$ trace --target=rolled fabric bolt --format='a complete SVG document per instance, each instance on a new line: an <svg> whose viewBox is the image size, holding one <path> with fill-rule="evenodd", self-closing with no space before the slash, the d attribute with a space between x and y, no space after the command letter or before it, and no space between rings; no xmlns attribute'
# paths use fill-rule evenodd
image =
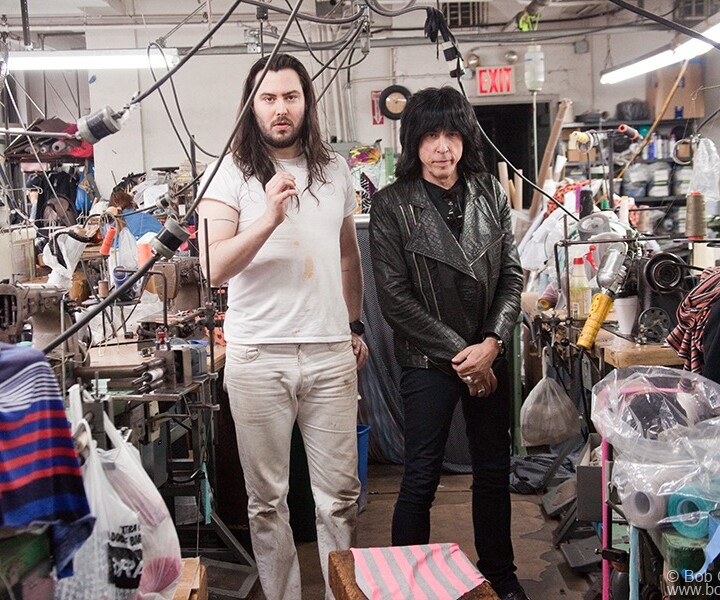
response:
<svg viewBox="0 0 720 600"><path fill-rule="evenodd" d="M630 495L627 501L623 502L623 509L628 522L637 527L644 529L653 529L658 527L658 522L666 516L667 506L667 497L660 495L656 495L641 491L635 490Z"/></svg>
<svg viewBox="0 0 720 600"><path fill-rule="evenodd" d="M100 250L100 254L104 256L108 256L116 233L116 229L114 226L110 226L107 231L102 243Z"/></svg>
<svg viewBox="0 0 720 600"><path fill-rule="evenodd" d="M66 149L67 145L66 143L60 140L58 140L53 143L51 148L53 152L58 153L62 152Z"/></svg>

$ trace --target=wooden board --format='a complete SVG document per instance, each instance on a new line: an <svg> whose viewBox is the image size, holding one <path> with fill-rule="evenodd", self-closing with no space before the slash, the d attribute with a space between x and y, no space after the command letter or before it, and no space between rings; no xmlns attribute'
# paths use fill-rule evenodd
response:
<svg viewBox="0 0 720 600"><path fill-rule="evenodd" d="M90 366L110 366L114 367L135 366L151 358L143 358L138 354L136 341L129 344L115 344L111 343L104 346L90 348ZM225 347L215 344L215 361L217 371L225 366ZM207 347L208 359L208 367L210 366L209 351L209 346Z"/></svg>
<svg viewBox="0 0 720 600"><path fill-rule="evenodd" d="M183 559L183 569L180 579L172 600L208 600L208 592L206 570L205 566L200 563L200 557Z"/></svg>

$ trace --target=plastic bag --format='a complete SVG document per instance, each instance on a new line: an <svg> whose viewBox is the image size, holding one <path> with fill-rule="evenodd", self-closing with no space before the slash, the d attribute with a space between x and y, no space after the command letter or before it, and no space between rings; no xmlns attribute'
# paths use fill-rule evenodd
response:
<svg viewBox="0 0 720 600"><path fill-rule="evenodd" d="M668 367L635 367L614 370L593 387L592 421L600 434L630 461L652 463L673 463L689 459L705 461L705 457L713 464L719 464L715 454L708 450L708 444L720 437L720 420L712 418L720 416L720 385L697 374Z"/></svg>
<svg viewBox="0 0 720 600"><path fill-rule="evenodd" d="M164 598L171 600L182 571L182 559L178 536L167 506L152 480L143 468L140 455L136 448L124 441L107 414L103 413L105 433L115 448L100 453L102 463L112 466L106 472L109 481L124 503L138 513L142 529L143 551L142 556L144 565L140 581L138 598Z"/></svg>
<svg viewBox="0 0 720 600"><path fill-rule="evenodd" d="M718 214L720 206L720 157L713 141L707 138L701 138L693 157L692 177L690 183L690 190L700 192L704 195L707 214L711 215Z"/></svg>
<svg viewBox="0 0 720 600"><path fill-rule="evenodd" d="M75 555L73 576L57 581L55 588L55 600L91 599L96 600L130 600L136 598L143 566L141 533L138 515L123 502L108 481L87 421L81 419L78 426L87 431L88 444L86 460L82 468L85 488L91 510L97 521L92 534Z"/></svg>
<svg viewBox="0 0 720 600"><path fill-rule="evenodd" d="M545 445L550 445L562 442L578 434L581 426L581 417L577 408L559 383L548 376L549 360L549 349L545 347L542 354L543 370L543 377L529 393L521 408L520 418L521 436L525 447Z"/></svg>

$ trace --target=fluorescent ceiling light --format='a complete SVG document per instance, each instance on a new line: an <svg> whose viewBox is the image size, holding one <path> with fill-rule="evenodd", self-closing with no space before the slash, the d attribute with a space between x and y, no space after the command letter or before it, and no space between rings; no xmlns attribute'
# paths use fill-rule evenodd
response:
<svg viewBox="0 0 720 600"><path fill-rule="evenodd" d="M612 84L668 66L703 55L714 47L697 39L693 38L673 49L667 47L633 61L601 72L600 84ZM716 42L720 41L720 23L704 31L703 35Z"/></svg>
<svg viewBox="0 0 720 600"><path fill-rule="evenodd" d="M79 50L69 51L29 51L9 52L8 67L10 71L82 70L129 69L164 68L167 64L171 67L178 63L178 52L176 48L165 48L163 56L158 50L151 50L149 58L146 49Z"/></svg>

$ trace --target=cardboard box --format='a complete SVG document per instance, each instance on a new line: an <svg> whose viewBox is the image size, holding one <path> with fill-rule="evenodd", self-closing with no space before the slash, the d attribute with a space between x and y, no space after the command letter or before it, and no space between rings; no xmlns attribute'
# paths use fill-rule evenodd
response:
<svg viewBox="0 0 720 600"><path fill-rule="evenodd" d="M596 433L591 433L576 465L577 483L577 520L582 521L602 521L602 477L600 465L595 466L590 464L591 452L601 444L601 436Z"/></svg>
<svg viewBox="0 0 720 600"><path fill-rule="evenodd" d="M699 89L704 85L704 63L697 58L690 62L680 83L661 118L665 120L687 118L701 118L705 116L704 91ZM647 74L647 101L650 107L652 118L656 117L665 101L680 71L681 65L673 65Z"/></svg>
<svg viewBox="0 0 720 600"><path fill-rule="evenodd" d="M583 153L578 150L574 149L568 149L566 152L566 157L569 162L587 162L588 160L593 161L597 160L597 152L595 147L592 147L588 153Z"/></svg>
<svg viewBox="0 0 720 600"><path fill-rule="evenodd" d="M208 593L206 569L204 565L200 564L200 557L183 559L183 568L179 582L174 594L173 600L208 600Z"/></svg>

